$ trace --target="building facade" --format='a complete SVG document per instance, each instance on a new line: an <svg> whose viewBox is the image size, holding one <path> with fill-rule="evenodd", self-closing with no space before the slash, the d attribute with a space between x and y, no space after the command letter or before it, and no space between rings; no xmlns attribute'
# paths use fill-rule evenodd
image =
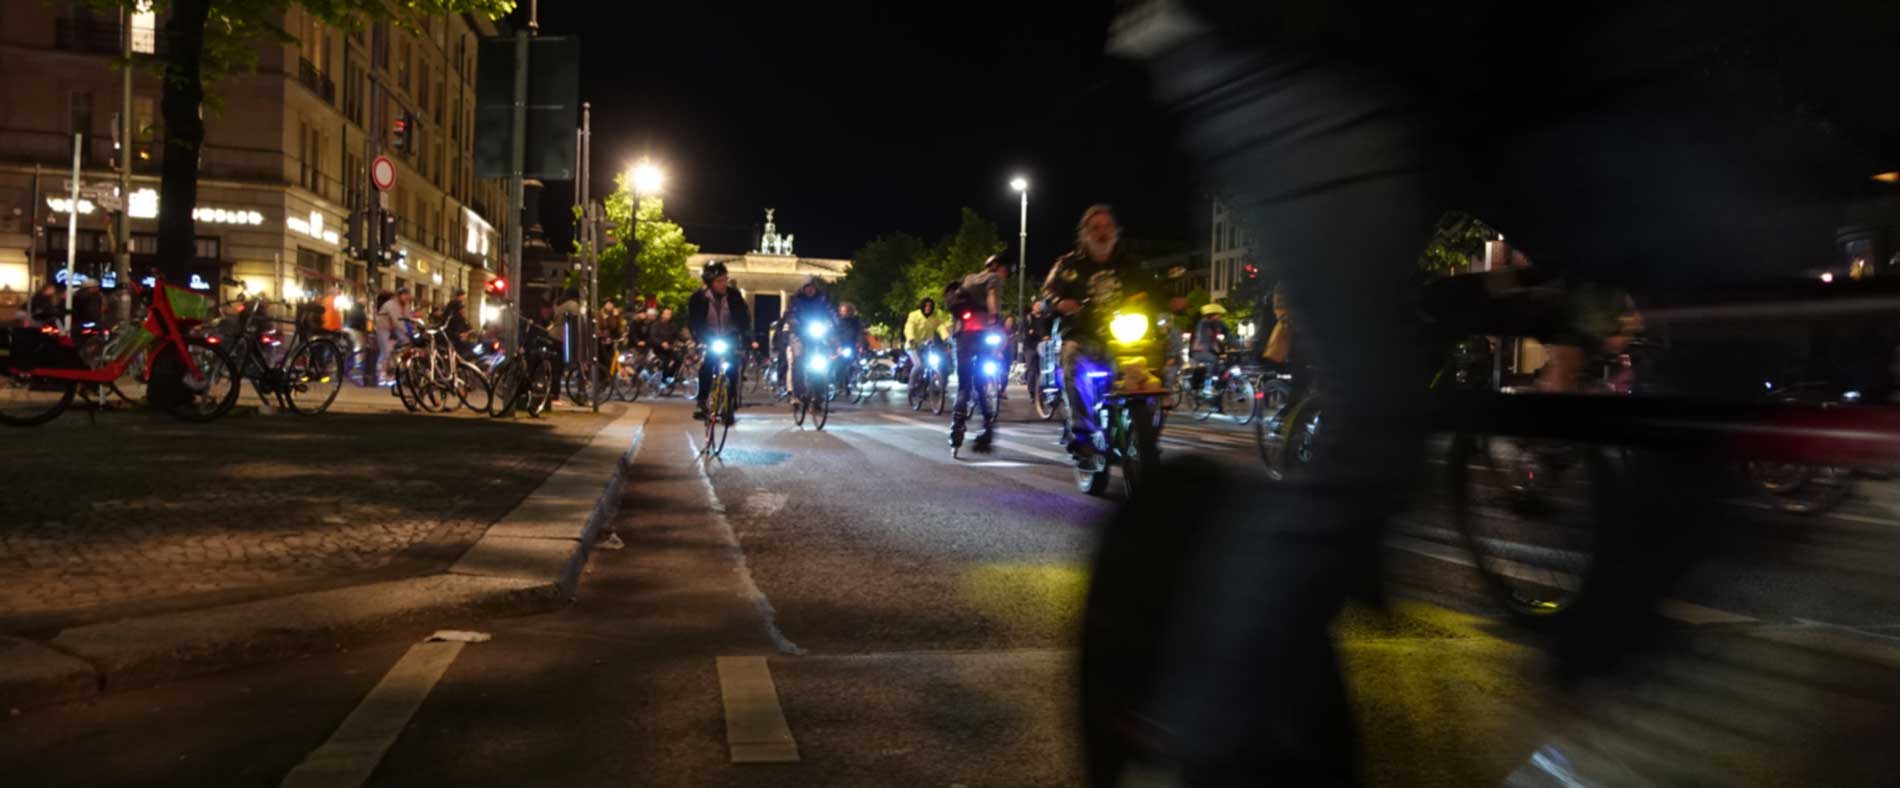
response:
<svg viewBox="0 0 1900 788"><path fill-rule="evenodd" d="M400 286L411 288L422 304L443 303L459 287L478 297L491 272L502 270L504 186L472 178L476 40L496 32L490 21L464 15L422 19L420 37L383 24L349 34L325 25L293 3L282 25L296 40L290 43L260 42L256 71L236 74L216 87L223 107L208 111L195 218L199 252L182 283L209 290L232 278L250 292L291 299L339 285L359 296ZM78 279L117 288L111 264L118 243L128 244L135 272L155 263L160 164L164 150L158 77L135 70L130 98L133 130L129 146L117 144L124 76L111 62L122 51L128 26L135 57L163 54L163 16L135 13L127 24L76 4L49 5L35 0L0 0L0 288L25 289L65 278L73 138L78 134L83 184L117 191L119 151L131 158L130 189L109 199L79 201L76 251ZM346 254L351 215L376 199L366 160L368 135L390 132L371 128L372 118L397 118L406 110L417 119L407 154L382 146L395 165L395 186L385 194L397 222L397 259L371 283L367 264ZM127 213L127 238L114 238L113 212ZM377 115L370 96L386 106Z"/></svg>
<svg viewBox="0 0 1900 788"><path fill-rule="evenodd" d="M1209 256L1209 289L1213 300L1224 300L1243 280L1245 266L1260 264L1255 255L1253 242L1236 217L1220 199L1213 199L1212 204L1212 233Z"/></svg>
<svg viewBox="0 0 1900 788"><path fill-rule="evenodd" d="M852 260L803 257L794 254L793 235L779 235L773 217L775 211L768 208L766 223L755 251L741 254L720 254L704 253L692 255L686 263L695 276L711 261L725 262L733 283L740 287L753 317L755 333L763 334L770 325L778 320L792 295L814 276L825 283L835 282L849 272Z"/></svg>

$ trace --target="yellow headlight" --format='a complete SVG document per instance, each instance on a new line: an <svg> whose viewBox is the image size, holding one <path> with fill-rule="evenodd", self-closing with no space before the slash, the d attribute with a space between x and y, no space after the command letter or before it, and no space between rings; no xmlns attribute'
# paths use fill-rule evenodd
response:
<svg viewBox="0 0 1900 788"><path fill-rule="evenodd" d="M1131 344L1141 341L1146 335L1149 329L1150 323L1148 316L1140 313L1124 313L1116 313L1111 322L1110 327L1111 334L1118 343Z"/></svg>

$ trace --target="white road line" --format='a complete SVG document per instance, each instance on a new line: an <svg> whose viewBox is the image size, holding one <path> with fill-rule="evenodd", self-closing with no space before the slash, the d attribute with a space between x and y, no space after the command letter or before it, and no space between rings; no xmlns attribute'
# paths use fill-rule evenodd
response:
<svg viewBox="0 0 1900 788"><path fill-rule="evenodd" d="M786 763L800 761L797 747L781 708L778 694L765 657L716 657L716 664L726 725L726 733L731 763Z"/></svg>
<svg viewBox="0 0 1900 788"><path fill-rule="evenodd" d="M1663 599L1657 605L1658 612L1665 617L1691 624L1713 624L1754 623L1760 619L1731 612L1671 599ZM1464 550L1407 536L1391 536L1386 539L1386 546L1465 567L1476 567L1476 563ZM1565 573L1531 569L1528 565L1502 559L1493 567L1510 578L1561 586L1567 589L1575 589L1575 578Z"/></svg>
<svg viewBox="0 0 1900 788"><path fill-rule="evenodd" d="M284 788L351 788L364 784L422 703L466 644L459 642L429 642L413 646L370 691L329 739L289 773L280 784Z"/></svg>
<svg viewBox="0 0 1900 788"><path fill-rule="evenodd" d="M994 445L1019 453L1065 465L1071 462L1070 458L1065 454L1037 448L1015 441L1003 439L996 439ZM881 414L886 420L914 427L922 427L947 433L948 424L936 424L897 414Z"/></svg>
<svg viewBox="0 0 1900 788"><path fill-rule="evenodd" d="M757 585L750 571L744 552L728 519L723 505L703 463L693 463L704 486L709 510L734 562L742 596L750 601L762 619L768 637L779 652L793 655L804 654L803 650L785 636L776 623L776 612L769 600ZM684 434L688 449L697 454L691 431Z"/></svg>

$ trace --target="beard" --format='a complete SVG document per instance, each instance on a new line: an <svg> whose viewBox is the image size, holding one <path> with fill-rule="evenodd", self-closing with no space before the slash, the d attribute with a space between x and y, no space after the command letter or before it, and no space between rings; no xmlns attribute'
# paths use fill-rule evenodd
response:
<svg viewBox="0 0 1900 788"><path fill-rule="evenodd" d="M1117 243L1115 239L1101 240L1090 238L1084 238L1082 245L1085 252L1093 258L1106 258L1111 255Z"/></svg>

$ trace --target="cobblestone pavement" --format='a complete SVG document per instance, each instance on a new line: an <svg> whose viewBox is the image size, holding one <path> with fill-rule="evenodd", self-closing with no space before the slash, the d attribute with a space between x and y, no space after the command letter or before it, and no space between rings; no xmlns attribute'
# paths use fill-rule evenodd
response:
<svg viewBox="0 0 1900 788"><path fill-rule="evenodd" d="M358 405L317 417L239 414L208 425L185 424L137 412L104 414L95 425L74 414L37 429L0 431L0 632L27 633L98 620L437 571L443 569L618 413L559 412L545 419L498 420L466 415L433 416L391 412L380 398L357 396Z"/></svg>

